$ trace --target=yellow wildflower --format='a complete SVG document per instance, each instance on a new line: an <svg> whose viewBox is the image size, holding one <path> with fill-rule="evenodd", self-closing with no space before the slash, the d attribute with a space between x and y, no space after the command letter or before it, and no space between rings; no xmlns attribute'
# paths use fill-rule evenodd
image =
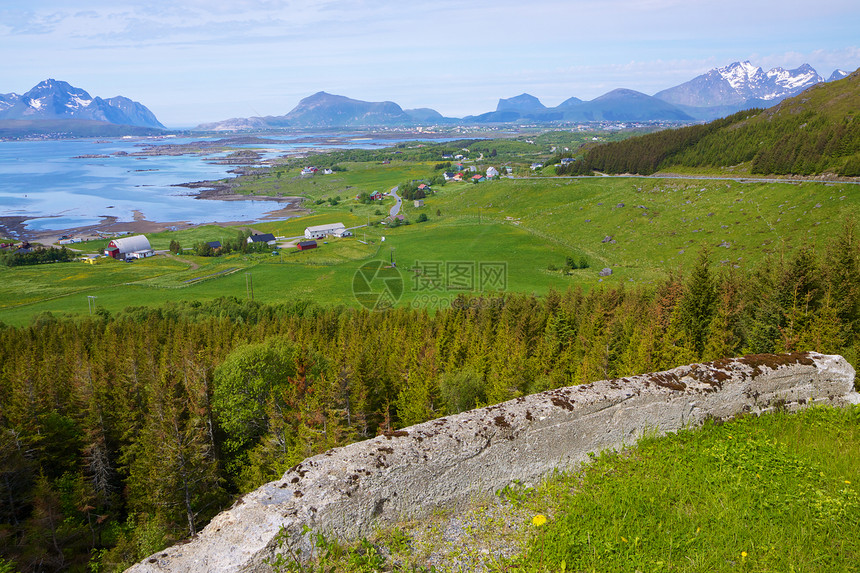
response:
<svg viewBox="0 0 860 573"><path fill-rule="evenodd" d="M534 526L539 527L545 524L547 520L545 516L541 514L538 514L533 517L532 522Z"/></svg>

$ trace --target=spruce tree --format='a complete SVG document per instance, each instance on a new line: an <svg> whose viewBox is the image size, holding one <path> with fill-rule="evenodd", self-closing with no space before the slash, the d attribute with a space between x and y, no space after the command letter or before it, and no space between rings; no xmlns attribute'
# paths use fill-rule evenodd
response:
<svg viewBox="0 0 860 573"><path fill-rule="evenodd" d="M688 341L698 357L703 355L709 326L712 319L716 300L716 292L713 278L710 271L710 253L706 246L700 250L697 262L685 286L684 293L679 305L679 325L685 334Z"/></svg>

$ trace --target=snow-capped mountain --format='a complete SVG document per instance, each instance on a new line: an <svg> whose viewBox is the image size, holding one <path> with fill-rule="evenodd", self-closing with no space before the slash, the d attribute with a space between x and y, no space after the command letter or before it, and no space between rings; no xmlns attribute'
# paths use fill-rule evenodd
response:
<svg viewBox="0 0 860 573"><path fill-rule="evenodd" d="M18 94L12 93L7 94L0 94L0 113L8 109L14 105L19 101L21 96Z"/></svg>
<svg viewBox="0 0 860 573"><path fill-rule="evenodd" d="M752 100L774 103L797 94L811 86L825 80L808 63L790 71L780 67L765 71L760 67L752 65L748 60L713 69L687 82L657 93L654 97L677 105L699 107L730 106L742 106Z"/></svg>
<svg viewBox="0 0 860 573"><path fill-rule="evenodd" d="M845 78L851 73L840 69L836 69L827 80L829 82L836 81Z"/></svg>
<svg viewBox="0 0 860 573"><path fill-rule="evenodd" d="M145 105L122 96L117 96L103 100L113 108L120 110L133 122L129 125L137 125L151 127L164 127L157 119L155 115Z"/></svg>
<svg viewBox="0 0 860 573"><path fill-rule="evenodd" d="M151 111L141 104L120 96L106 100L99 97L93 97L85 90L72 86L66 82L49 79L40 83L21 96L10 94L0 97L0 119L37 120L75 119L100 121L114 124L160 128L164 128Z"/></svg>

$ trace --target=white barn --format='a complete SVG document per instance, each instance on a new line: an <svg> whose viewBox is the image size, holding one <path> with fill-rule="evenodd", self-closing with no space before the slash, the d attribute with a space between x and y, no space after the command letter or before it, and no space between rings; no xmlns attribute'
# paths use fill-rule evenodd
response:
<svg viewBox="0 0 860 573"><path fill-rule="evenodd" d="M351 232L346 229L344 223L336 223L332 224L307 227L304 233L306 239L314 239L323 238L327 236L344 237L351 236Z"/></svg>
<svg viewBox="0 0 860 573"><path fill-rule="evenodd" d="M115 259L124 260L132 258L146 258L155 254L147 238L143 235L137 235L128 237L118 238L112 239L103 253Z"/></svg>

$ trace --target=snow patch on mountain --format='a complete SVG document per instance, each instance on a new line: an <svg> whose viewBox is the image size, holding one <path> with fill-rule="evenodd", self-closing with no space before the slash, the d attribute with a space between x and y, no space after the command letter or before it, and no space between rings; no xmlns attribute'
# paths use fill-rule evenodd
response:
<svg viewBox="0 0 860 573"><path fill-rule="evenodd" d="M761 107L763 103L767 105L773 105L786 98L791 97L814 85L826 81L817 71L807 64L788 70L779 66L766 71L748 61L744 61L713 69L687 82L657 93L654 97L681 107L696 117L707 119L723 116L738 110L750 107Z"/></svg>
<svg viewBox="0 0 860 573"><path fill-rule="evenodd" d="M93 100L91 99L85 99L80 97L76 95L72 95L72 100L65 105L72 109L89 107Z"/></svg>
<svg viewBox="0 0 860 573"><path fill-rule="evenodd" d="M762 73L762 68L753 66L748 60L741 63L736 62L726 66L717 69L720 76L727 81L732 88L739 91L751 83L755 83Z"/></svg>

